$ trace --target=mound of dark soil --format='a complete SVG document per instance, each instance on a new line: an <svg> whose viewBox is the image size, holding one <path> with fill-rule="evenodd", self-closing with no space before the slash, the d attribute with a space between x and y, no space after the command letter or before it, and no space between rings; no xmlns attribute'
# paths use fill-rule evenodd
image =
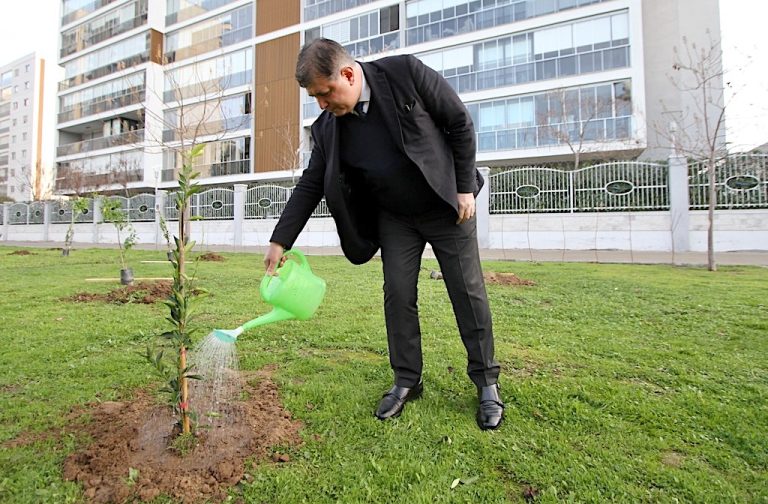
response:
<svg viewBox="0 0 768 504"><path fill-rule="evenodd" d="M214 252L208 252L198 256L199 259L205 261L222 262L226 259L224 257Z"/></svg>
<svg viewBox="0 0 768 504"><path fill-rule="evenodd" d="M18 255L23 256L32 255L36 255L31 252L27 250L17 250L13 252L11 252L7 255Z"/></svg>
<svg viewBox="0 0 768 504"><path fill-rule="evenodd" d="M525 279L522 279L513 273L495 272L484 272L485 283L509 286L532 286L536 285L534 281Z"/></svg>
<svg viewBox="0 0 768 504"><path fill-rule="evenodd" d="M165 280L160 281L141 281L134 284L118 288L106 293L93 293L81 292L64 299L65 301L78 302L101 302L121 304L130 303L134 303L151 304L161 300L167 299L171 293L172 282Z"/></svg>
<svg viewBox="0 0 768 504"><path fill-rule="evenodd" d="M301 426L280 404L277 389L266 370L254 376L244 386L247 398L230 405L228 416L235 421L220 422L210 429L198 429L197 444L184 457L168 448L174 424L167 408L157 404L148 393L140 393L131 402L105 402L92 405L81 414L90 420L84 425L77 425L83 421L73 420L71 428L79 438L86 436L94 441L82 450L67 457L64 464L64 478L79 482L84 488L84 496L91 502L104 503L108 502L147 501L164 494L184 503L219 502L225 498L228 489L244 479L246 460L289 462L288 454L273 453L273 447L300 444L298 432Z"/></svg>

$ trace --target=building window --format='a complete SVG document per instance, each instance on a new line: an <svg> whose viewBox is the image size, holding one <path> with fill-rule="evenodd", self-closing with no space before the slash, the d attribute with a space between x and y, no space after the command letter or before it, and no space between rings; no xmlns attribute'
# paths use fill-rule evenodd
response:
<svg viewBox="0 0 768 504"><path fill-rule="evenodd" d="M18 102L14 101L13 104L14 111L15 110L19 109L18 108Z"/></svg>
<svg viewBox="0 0 768 504"><path fill-rule="evenodd" d="M25 149L23 149L21 155L22 159L26 159L27 155L27 150Z"/></svg>
<svg viewBox="0 0 768 504"><path fill-rule="evenodd" d="M30 89L30 81L25 81L25 89Z"/></svg>
<svg viewBox="0 0 768 504"><path fill-rule="evenodd" d="M30 64L26 64L25 67L25 72L27 72L27 74L30 70L31 65Z"/></svg>
<svg viewBox="0 0 768 504"><path fill-rule="evenodd" d="M15 151L11 153L11 159L14 160L16 159L16 153Z"/></svg>
<svg viewBox="0 0 768 504"><path fill-rule="evenodd" d="M16 139L17 139L16 135L12 135L11 139L11 143L14 144L16 143Z"/></svg>
<svg viewBox="0 0 768 504"><path fill-rule="evenodd" d="M18 93L18 85L14 85L13 89L13 93Z"/></svg>
<svg viewBox="0 0 768 504"><path fill-rule="evenodd" d="M28 116L26 115L25 114L22 118L22 120L23 124L27 124L28 120Z"/></svg>
<svg viewBox="0 0 768 504"><path fill-rule="evenodd" d="M253 36L254 22L253 5L247 5L216 17L199 22L192 25L175 31L167 35L165 41L165 55L168 62L172 62L199 55L238 43L249 39Z"/></svg>
<svg viewBox="0 0 768 504"><path fill-rule="evenodd" d="M332 39L342 44L352 56L357 58L398 48L400 44L399 25L399 4L375 11L371 11L356 17L322 25L305 32L305 40L310 41L322 37Z"/></svg>
<svg viewBox="0 0 768 504"><path fill-rule="evenodd" d="M29 98L25 98L23 101L23 105L25 106L29 106Z"/></svg>
<svg viewBox="0 0 768 504"><path fill-rule="evenodd" d="M15 118L13 119L12 120L12 125L15 126L17 125L17 119Z"/></svg>
<svg viewBox="0 0 768 504"><path fill-rule="evenodd" d="M27 134L28 133L24 132L22 134L22 141L26 141L27 139Z"/></svg>

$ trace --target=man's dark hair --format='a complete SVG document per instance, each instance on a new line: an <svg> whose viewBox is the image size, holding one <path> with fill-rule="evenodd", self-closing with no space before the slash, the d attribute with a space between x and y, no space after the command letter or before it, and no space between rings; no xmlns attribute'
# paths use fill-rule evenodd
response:
<svg viewBox="0 0 768 504"><path fill-rule="evenodd" d="M319 38L305 44L298 56L295 77L301 87L306 88L318 77L334 80L338 77L338 70L347 65L354 65L354 60L344 48L338 42L324 38Z"/></svg>

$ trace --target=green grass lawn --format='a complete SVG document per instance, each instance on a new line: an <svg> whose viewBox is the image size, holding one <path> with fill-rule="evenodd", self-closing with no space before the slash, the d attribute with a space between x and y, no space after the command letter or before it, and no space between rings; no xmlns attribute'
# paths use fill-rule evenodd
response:
<svg viewBox="0 0 768 504"><path fill-rule="evenodd" d="M254 503L388 502L407 503L456 502L768 502L768 268L722 267L719 272L667 266L486 262L485 271L512 272L537 284L525 287L488 285L495 326L497 357L503 366L501 387L507 405L505 425L497 432L481 432L474 423L475 391L465 373L466 359L442 281L428 279L437 262L425 260L420 289L426 392L395 421L380 422L371 415L381 394L391 385L383 320L380 261L356 267L337 257L309 257L314 271L328 282L327 295L314 320L268 325L241 336L238 346L241 369L252 370L277 363L275 376L285 407L304 424L304 444L289 449L290 463L256 463L247 472L251 476L232 493ZM78 486L61 479L62 461L83 442L70 436L51 436L17 448L6 444L22 433L61 432L71 407L94 401L129 399L136 389L156 384L155 376L139 354L167 327L164 305L73 303L61 300L78 292L108 292L117 284L84 282L84 278L120 275L117 250L76 250L66 259L56 250L30 249L35 255L9 255L15 248L0 246L0 503L77 502L83 497ZM214 327L232 328L268 310L257 292L263 269L260 255L225 253L226 262L198 262L197 283L212 293L199 304L198 340ZM170 264L143 264L139 260L164 259L164 251L131 251L135 277L170 277Z"/></svg>

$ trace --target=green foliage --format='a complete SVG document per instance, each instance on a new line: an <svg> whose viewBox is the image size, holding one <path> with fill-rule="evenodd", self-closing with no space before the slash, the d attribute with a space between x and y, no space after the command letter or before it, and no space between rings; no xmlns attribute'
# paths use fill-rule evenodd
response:
<svg viewBox="0 0 768 504"><path fill-rule="evenodd" d="M458 503L661 502L765 502L768 497L768 335L767 268L722 266L715 274L703 268L620 264L484 262L485 271L512 272L536 286L488 285L507 421L498 432L482 432L474 425L475 392L465 373L466 357L443 282L428 278L437 261L426 260L418 291L425 364L423 398L408 404L400 419L379 423L372 414L379 397L391 384L381 297L381 262L352 267L341 257L309 257L313 270L328 282L328 292L314 319L268 325L242 335L236 344L245 378L271 367L282 405L300 425L304 444L274 449L290 456L290 463L255 462L232 490L233 501L290 503L371 502ZM63 264L57 252L42 248L27 256L9 255L15 248L0 247L0 310L4 334L0 365L0 502L15 504L85 502L79 485L62 480L62 460L91 441L71 436L72 412L91 402L132 400L137 389L155 388L160 381L141 356L153 336L168 329L165 305L77 303L62 300L80 291L106 292L114 286L82 283L84 277L108 275L113 267L113 251L85 248ZM213 292L197 309L197 324L209 328L234 326L272 309L259 299L256 253L224 253L225 262L198 262L193 279ZM140 263L142 276L167 276L168 264ZM133 250L136 259L156 259L155 250ZM162 357L175 366L172 349Z"/></svg>
<svg viewBox="0 0 768 504"><path fill-rule="evenodd" d="M192 335L196 332L193 323L195 312L195 304L199 302L201 291L193 292L191 281L186 272L186 259L190 256L195 242L188 239L186 222L188 221L190 200L191 196L201 191L194 181L200 174L192 170L192 161L202 153L204 145L197 145L191 149L179 174L179 190L175 193L176 205L179 210L179 234L173 237L175 246L172 262L173 268L173 283L170 297L163 302L169 309L169 316L165 318L171 326L171 330L163 333L174 350L175 363L172 367L163 361L164 350L154 351L148 347L145 358L165 381L165 385L159 390L167 396L175 414L179 416L183 435L190 435L192 413L189 409L189 402L187 380L201 378L192 373L192 368L187 362L187 351L192 345ZM164 236L169 240L169 233L161 218Z"/></svg>
<svg viewBox="0 0 768 504"><path fill-rule="evenodd" d="M126 259L127 253L137 242L137 235L134 227L129 221L126 213L119 199L115 198L104 198L102 201L102 216L104 221L112 223L116 230L122 269L127 269L128 267Z"/></svg>

